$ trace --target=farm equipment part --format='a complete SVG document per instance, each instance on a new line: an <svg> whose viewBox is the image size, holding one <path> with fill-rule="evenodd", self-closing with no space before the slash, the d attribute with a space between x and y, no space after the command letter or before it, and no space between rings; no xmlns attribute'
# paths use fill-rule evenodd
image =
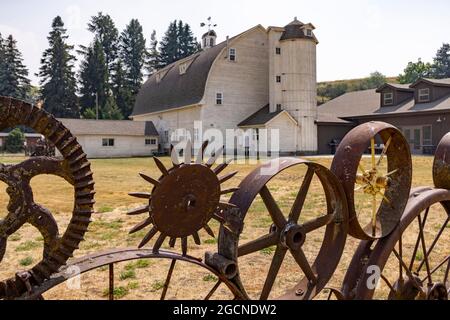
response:
<svg viewBox="0 0 450 320"><path fill-rule="evenodd" d="M408 143L398 129L383 122L370 122L353 129L341 142L330 169L314 162L295 158L274 159L255 169L235 188L223 188L224 183L235 177L236 172L223 173L230 162L221 162L223 150L214 150L208 160L204 161L209 143L204 143L192 161L191 146L187 141L183 161L172 157L172 167L168 168L157 158L153 158L161 174L157 179L141 172L141 177L150 184L150 192L132 192L129 196L146 201L144 205L128 212L129 216L142 215L146 218L129 232L147 231L138 247L113 249L74 259L73 254L85 236L94 206L94 181L89 162L77 140L62 124L44 110L18 100L0 97L0 130L21 125L29 127L41 134L58 150L62 157L34 157L14 165L0 164L0 181L6 183L9 200L6 217L0 221L0 264L4 257L8 238L27 222L37 228L44 240L43 259L28 271L17 272L15 276L0 282L0 299L41 299L44 293L78 275L105 267L109 270L109 299L114 300L115 278L115 263L142 259L161 259L171 261L161 294L161 299L166 299L176 263L183 262L199 267L218 278L212 289L204 294L205 299L211 299L222 283L235 299L251 299L242 271L248 255L270 248L274 250L264 284L257 298L264 300L271 298L295 300L313 299L323 292L334 274L344 252L348 234L360 241L339 289L328 289L337 299L448 299L450 259L447 243L440 243L443 234L449 230L450 202L450 134L443 138L437 149L433 169L434 187L420 187L412 190L412 162ZM62 236L50 211L34 201L30 180L44 173L64 178L74 189L74 208L70 222ZM270 183L292 168L306 168L297 193L293 194L294 201L287 214L272 192ZM266 233L255 239L244 239L243 233L251 208L260 198L272 225ZM292 275L298 282L285 288L285 294L277 295L272 290L284 261L289 255L295 261L298 272ZM188 239L192 238L198 247L202 245L199 234L201 230L218 241L216 252L206 252L203 259L188 255ZM318 212L316 217L305 216L304 211L306 197L318 193L310 187L315 178L324 194L324 212ZM373 266L380 271L379 279L388 289L383 291L371 285ZM308 252L308 242L315 231L320 233L315 252ZM442 213L442 223L437 227L426 222L429 216ZM181 252L161 248L166 241L173 250L177 242L181 243ZM367 217L357 202L362 199L370 211ZM434 236L428 247L425 238L434 232ZM407 231L415 231L414 240L406 236ZM228 202L220 198L225 195L232 195ZM210 224L220 226L217 234ZM152 241L152 246L144 249Z"/></svg>

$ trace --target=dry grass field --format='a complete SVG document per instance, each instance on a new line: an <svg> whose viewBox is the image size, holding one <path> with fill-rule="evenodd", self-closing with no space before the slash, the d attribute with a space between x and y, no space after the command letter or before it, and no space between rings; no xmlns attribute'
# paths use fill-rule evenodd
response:
<svg viewBox="0 0 450 320"><path fill-rule="evenodd" d="M135 159L91 160L96 185L96 213L83 243L76 253L77 257L111 248L136 247L148 230L144 230L130 236L127 231L144 218L130 217L126 215L127 210L141 205L145 202L127 195L128 192L144 191L151 192L150 185L137 175L141 171L153 177L158 177L158 171L152 159ZM116 283L115 296L119 299L159 299L170 262L155 259L122 263L116 266ZM9 238L7 250L4 260L0 264L0 280L13 275L15 270L26 269L35 264L42 257L42 237L32 226L24 226L20 231ZM61 179L53 176L39 176L32 181L35 201L47 207L53 214L58 222L60 231L64 231L70 217L73 203L73 194L71 186ZM178 263L175 268L173 279L167 295L167 299L202 299L218 280L205 270L185 263ZM108 271L106 267L81 276L81 290L71 290L64 283L44 295L46 299L106 299L108 284ZM268 248L240 259L239 265L244 283L251 297L257 298L263 284L274 252L274 248ZM302 165L288 170L269 183L269 187L282 210L287 214L293 202L306 170ZM267 233L272 222L264 207L262 200L258 198L253 204L247 217L241 242L244 243ZM275 284L271 297L279 296L285 289L293 286L303 275L292 257L288 254ZM325 200L319 181L313 181L300 221L319 216L326 211ZM432 186L432 157L413 157L413 186ZM344 254L334 276L330 282L330 286L339 287L358 241L349 236ZM202 240L202 246L195 245L191 237L189 244L189 255L203 259L205 251L216 251L217 241L202 231L200 235ZM304 246L308 258L312 259L320 248L323 234L320 229L309 236ZM230 187L237 186L244 177L255 168L255 165L236 165L229 166L227 172L238 170L237 176L225 184ZM8 198L5 192L6 185L0 182L0 218L5 217ZM441 210L433 209L430 213L429 223L435 230L443 223ZM225 286L221 286L213 298L232 298ZM313 159L329 168L332 159L328 158L317 158ZM16 163L24 158L0 158L0 163ZM443 237L444 244L448 244L450 230L447 228ZM218 223L210 223L217 235ZM169 158L162 158L163 162L169 167ZM417 230L412 230L411 239L415 236ZM178 242L175 251L181 252ZM162 248L169 249L167 241Z"/></svg>

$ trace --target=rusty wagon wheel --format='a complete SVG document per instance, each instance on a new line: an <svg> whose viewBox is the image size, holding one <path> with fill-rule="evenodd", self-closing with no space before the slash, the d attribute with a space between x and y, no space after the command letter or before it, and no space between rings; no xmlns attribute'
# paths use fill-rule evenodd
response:
<svg viewBox="0 0 450 320"><path fill-rule="evenodd" d="M408 200L412 178L412 164L409 145L400 131L396 128L386 123L380 122L370 122L359 126L350 131L341 142L332 163L331 170L340 180L344 188L347 197L349 210L349 234L361 240L379 239L389 235L398 223ZM369 163L365 163L363 155L368 150L370 154ZM383 144L379 147L380 155L376 155L377 143Z"/></svg>
<svg viewBox="0 0 450 320"><path fill-rule="evenodd" d="M374 298L410 300L417 299L438 299L447 300L450 288L449 276L450 262L450 249L448 245L450 238L449 222L450 218L450 190L420 187L413 190L400 223L388 237L376 241L372 240L362 241L359 246L352 260L344 280L341 292L346 299L370 299ZM380 284L376 285L378 279Z"/></svg>
<svg viewBox="0 0 450 320"><path fill-rule="evenodd" d="M287 289L285 294L278 299L312 299L322 290L333 274L342 254L346 239L348 226L348 218L347 205L342 188L336 177L326 168L316 163L294 158L284 158L271 161L255 170L244 179L229 202L237 207L232 209L224 214L227 224L221 227L219 239L219 254L237 262L238 258L272 246L277 246L262 290L260 294L260 299L265 300L269 298L275 281L286 255L289 251L305 276L292 288ZM268 182L285 170L297 165L304 165L307 169L305 176L288 217L286 218L267 186ZM243 243L239 240L247 213L259 193L273 222L268 234L247 243ZM327 212L318 213L319 217L300 224L299 220L312 179L316 174L323 188L326 199ZM319 252L312 262L308 259L303 246L309 234L316 230L323 230L324 234ZM240 290L248 296L238 272L232 280Z"/></svg>
<svg viewBox="0 0 450 320"><path fill-rule="evenodd" d="M94 183L90 165L81 147L74 136L58 121L50 114L43 110L21 101L15 99L0 97L0 130L21 125L26 126L45 136L47 140L54 144L63 157L35 157L14 165L8 165L0 164L0 180L7 184L7 192L9 196L8 213L4 219L0 219L0 263L3 259L6 249L8 237L12 235L27 222L37 228L44 238L44 246L43 259L30 270L25 272L18 272L15 278L0 281L0 299L17 297L26 292L32 291L34 286L39 286L67 262L83 239L89 225L94 203ZM50 211L41 205L34 202L30 180L34 177L45 174L54 175L64 178L74 189L74 207L72 217L63 235L60 235L57 223Z"/></svg>

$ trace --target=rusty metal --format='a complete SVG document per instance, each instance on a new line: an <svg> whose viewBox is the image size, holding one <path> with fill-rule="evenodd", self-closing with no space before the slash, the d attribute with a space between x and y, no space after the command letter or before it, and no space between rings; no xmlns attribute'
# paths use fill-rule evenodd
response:
<svg viewBox="0 0 450 320"><path fill-rule="evenodd" d="M413 268L414 262L416 258L416 250L413 250L411 257L411 263L408 264L404 256L400 254L401 251L396 249L402 236L408 229L414 221L417 221L421 231L426 221L427 213L432 205L437 204L441 204L448 216L450 213L449 208L446 204L450 199L450 190L441 189L437 189L429 187L420 187L412 190L409 200L399 224L389 236L375 242L374 240L366 240L361 242L351 262L343 282L344 283L341 291L346 298L351 299L372 299L376 289L370 288L367 284L372 273L367 271L368 266L376 266L383 270L390 256L394 256L400 263L402 272L400 273L397 281L390 285L396 290L391 292L387 298L394 299L423 299L432 297L438 292L442 292L442 288L429 292L429 288L434 286L440 284L445 286L446 279L441 282L438 281L432 282L430 275L438 269L434 268L433 270L427 268L426 277L418 277L423 273L422 262L417 268ZM429 263L428 258L431 251L423 246L423 253L425 264ZM421 243L424 246L422 230L417 236L416 247ZM442 262L436 266L441 267L450 262L450 255L447 255ZM434 242L440 237L441 233L438 232ZM444 228L448 224L449 218L444 223ZM419 217L424 211L423 219Z"/></svg>
<svg viewBox="0 0 450 320"><path fill-rule="evenodd" d="M238 257L252 253L271 246L277 246L260 298L264 300L269 297L274 282L286 254L290 252L305 275L294 288L289 288L280 299L311 299L324 287L333 274L342 254L346 239L348 224L347 205L343 191L335 176L326 168L318 164L304 160L291 158L275 159L256 169L245 178L239 186L239 190L234 193L229 202L237 207L226 211L225 216L230 227L222 227L220 231L218 253L227 259L236 261L238 267ZM267 183L283 171L296 165L304 165L308 169L301 187L288 218L286 219L267 187ZM247 212L258 194L261 196L274 224L269 233L246 244L239 245L239 238L242 231ZM318 177L324 189L328 211L318 218L302 224L298 222L311 181L314 175ZM323 243L315 260L311 263L307 260L302 247L307 237L308 233L319 228L325 228ZM238 272L231 281L248 297Z"/></svg>
<svg viewBox="0 0 450 320"><path fill-rule="evenodd" d="M74 259L64 266L48 280L41 285L34 288L31 293L26 292L19 299L34 299L44 293L62 283L76 276L107 266L113 265L122 262L145 259L164 259L174 261L174 260L189 263L197 266L205 270L214 275L234 294L237 299L243 299L238 288L223 275L213 268L201 262L198 258L187 255L184 256L173 252L161 249L156 253L151 249L122 248L118 249L112 249L96 253L80 258ZM71 270L78 270L77 273L71 272ZM112 279L115 277L112 274Z"/></svg>
<svg viewBox="0 0 450 320"><path fill-rule="evenodd" d="M436 188L450 189L450 133L447 133L442 139L438 145L436 149L433 165L433 181Z"/></svg>
<svg viewBox="0 0 450 320"><path fill-rule="evenodd" d="M237 171L221 177L217 176L227 166L219 166L214 169L211 168L222 152L218 152L204 164L203 159L208 142L204 142L195 160L191 161L191 145L188 141L184 158L184 162L180 164L173 156L172 161L172 168L167 169L159 159L154 157L155 164L161 172L161 177L157 180L141 173L141 177L153 186L152 193L130 193L131 196L148 199L148 205L129 211L127 215L148 214L148 218L133 228L129 233L134 233L147 227L152 226L138 247L143 247L154 237L159 234L153 249L156 253L166 239L170 239L169 244L173 248L177 240L181 240L182 251L183 255L187 255L187 245L188 237L192 237L197 245L202 244L198 232L203 229L214 238L214 234L208 224L212 218L220 222L223 222L219 211L231 206L227 203L220 201L220 196L235 191L235 189L222 190L220 185L233 177Z"/></svg>
<svg viewBox="0 0 450 320"><path fill-rule="evenodd" d="M41 134L58 149L62 156L61 158L51 157L37 157L26 160L16 165L8 165L0 164L0 180L7 184L7 192L9 196L8 213L6 217L0 221L0 263L5 253L8 238L22 227L25 223L29 223L38 229L44 239L44 251L42 260L29 271L21 272L14 278L8 279L0 282L0 298L12 298L29 291L30 286L40 285L59 269L73 254L82 240L89 224L94 204L94 186L93 175L86 157L76 139L63 125L47 112L22 101L10 98L0 97L0 130L21 125L28 127ZM61 235L57 224L50 211L34 201L30 181L34 176L49 174L64 178L74 189L74 207L71 220L65 232Z"/></svg>
<svg viewBox="0 0 450 320"><path fill-rule="evenodd" d="M402 134L398 129L388 124L380 122L370 122L359 126L348 133L339 146L331 166L331 171L336 174L343 186L348 201L349 213L349 234L359 239L366 240L383 238L391 233L399 221L407 202L412 180L412 164L409 146ZM359 212L355 207L355 193L360 190L372 197L372 223L366 226L361 225L358 216ZM366 170L361 162L362 157L369 149L372 161L370 169ZM375 155L375 144L377 140L385 145L377 161ZM381 175L379 168L385 158L387 161L387 174ZM381 198L381 204L377 206L376 197Z"/></svg>
<svg viewBox="0 0 450 320"><path fill-rule="evenodd" d="M299 266L300 281L277 299L302 300L313 299L323 290L334 274L343 252L348 233L361 241L355 252L340 289L329 288L328 299L372 299L376 290L366 285L371 273L367 272L369 266L378 266L382 272L390 256L395 258L398 266L398 277L394 282L381 272L380 279L390 289L386 299L448 299L449 285L450 255L435 266L429 260L450 220L450 134L444 137L437 149L433 167L433 177L436 188L424 187L416 188L410 194L412 169L409 145L399 130L389 124L378 122L366 123L352 130L342 141L337 151L330 170L314 162L293 158L275 159L259 167L244 178L238 188L225 189L221 186L235 176L236 172L222 174L230 162L213 166L222 155L223 149L216 151L209 160L203 161L208 143L204 143L193 161L191 143L187 142L182 163L173 155L171 167L167 168L160 159L152 158L161 174L157 179L141 173L141 177L151 185L146 192L133 192L128 195L148 202L128 212L128 215L146 215L145 219L133 228L130 234L149 228L138 248L111 249L67 262L83 239L90 221L94 203L94 180L87 158L74 136L58 121L45 111L18 100L0 97L0 130L19 125L27 126L44 135L49 145L54 145L63 157L36 156L16 165L0 164L0 180L8 184L7 191L10 198L7 217L0 221L0 263L5 254L8 237L28 222L37 228L44 237L44 251L42 260L29 271L18 271L14 277L0 282L0 299L41 299L45 292L77 275L107 266L109 279L108 298L114 300L115 276L115 263L143 259L165 259L171 261L161 295L161 300L167 297L173 275L180 262L193 264L215 275L219 279L205 297L208 301L223 283L236 299L250 299L238 267L242 264L242 257L272 246L276 248L259 298L265 300L272 297L272 289L284 260L289 253ZM72 219L61 237L58 226L50 211L34 202L30 179L41 174L55 175L63 178L74 187L75 202ZM290 212L283 213L270 190L269 182L287 169L302 166L307 169ZM261 197L273 224L264 236L245 243L240 241L248 211L257 196ZM327 209L315 219L300 223L299 219L314 177L318 178L325 195ZM188 256L188 237L201 246L198 232L203 229L211 238L217 235L208 224L214 219L219 223L217 252L205 252L204 259ZM425 241L427 222L431 206L440 203L447 214L447 218L436 232L436 237L429 243ZM371 199L371 222L366 226L361 225L355 205L356 192L361 192ZM406 262L402 236L416 220L419 228L411 260ZM323 237L319 250L311 260L311 253L305 251L309 233L321 229ZM180 253L160 249L167 240L172 249L179 242L181 249ZM371 164L367 170L361 160L368 150ZM425 259L417 263L414 258L420 249ZM376 157L376 142L384 145L380 155ZM233 194L228 202L222 201L221 195ZM438 270L445 268L442 279L436 276ZM154 238L151 249L143 248ZM386 174L380 170L386 160Z"/></svg>

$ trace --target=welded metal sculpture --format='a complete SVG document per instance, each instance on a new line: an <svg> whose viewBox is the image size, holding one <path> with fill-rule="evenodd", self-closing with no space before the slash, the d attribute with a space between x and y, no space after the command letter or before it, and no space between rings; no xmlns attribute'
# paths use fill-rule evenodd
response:
<svg viewBox="0 0 450 320"><path fill-rule="evenodd" d="M15 278L0 281L0 298L16 297L31 291L33 287L41 285L72 257L79 244L83 239L89 225L94 203L94 182L89 162L81 147L74 136L58 121L54 117L43 110L18 100L6 98L0 98L0 130L2 130L20 125L26 126L41 134L57 147L62 157L34 157L16 165L8 165L0 164L0 181L6 182L9 201L7 209L8 213L4 219L0 220L0 263L5 253L8 238L21 228L25 223L29 223L39 230L44 240L44 250L42 260L29 271L18 272ZM74 189L74 207L71 220L62 236L56 221L49 210L34 201L30 181L33 177L44 174L58 176L65 179Z"/></svg>
<svg viewBox="0 0 450 320"><path fill-rule="evenodd" d="M330 170L315 162L294 158L275 159L255 169L235 188L223 189L221 185L235 176L236 172L220 175L230 163L215 164L221 157L223 150L217 150L207 161L203 161L208 144L204 143L193 161L188 143L183 162L172 159L172 168L167 168L159 159L153 158L162 175L156 179L141 172L140 176L150 184L150 192L134 192L129 195L147 202L143 206L130 211L127 215L142 215L146 218L129 232L147 231L137 248L111 249L67 262L83 239L90 221L94 203L94 182L89 163L75 137L55 118L43 110L14 99L0 98L0 129L25 125L44 135L61 153L62 157L35 157L16 165L0 165L0 180L8 185L7 192L10 198L7 217L0 222L0 263L4 256L8 237L28 222L40 231L44 239L43 259L29 271L18 272L15 277L0 282L0 299L40 299L45 292L75 275L67 270L76 267L80 274L109 265L109 298L114 299L114 265L119 262L141 259L166 259L171 261L160 299L166 299L177 260L191 263L214 275L218 280L212 289L203 295L206 300L211 298L223 283L235 299L250 299L240 270L246 260L242 258L254 252L275 248L263 287L257 298L264 300L271 298L297 300L312 299L329 289L329 298L346 299L449 299L450 244L438 242L449 229L450 211L450 134L443 138L437 149L433 169L434 187L421 187L411 190L412 164L409 145L399 130L388 124L380 122L370 122L353 129L340 144ZM39 174L52 174L63 178L74 187L75 203L72 218L64 234L60 236L57 224L48 210L34 202L29 180ZM307 169L289 212L284 212L271 191L269 182L291 167L303 167ZM260 197L272 225L267 233L255 239L241 239L251 205ZM344 251L348 234L360 241L340 288L325 288L334 274ZM273 292L273 286L284 261L289 254L298 266L297 283L285 288L285 293L277 297ZM326 211L308 219L302 215L307 195L312 193L311 184L314 177L318 179L325 196ZM217 251L206 253L204 259L189 256L187 242L190 237L200 246L199 230L205 230L210 237L218 237ZM315 253L308 252L305 245L314 231L321 231L322 237ZM389 290L383 291L370 284L373 266L379 270L381 280ZM434 204L444 210L444 218L438 226L427 224L427 219L436 212ZM167 241L172 249L177 241L181 241L181 252L162 250L162 245ZM404 234L417 229L412 245L405 246ZM365 218L358 202L362 198L371 214ZM215 235L210 225L213 219L219 224L219 233ZM424 237L434 232L435 236L428 246ZM220 199L225 193L232 196L228 202ZM408 258L406 247L411 247Z"/></svg>

